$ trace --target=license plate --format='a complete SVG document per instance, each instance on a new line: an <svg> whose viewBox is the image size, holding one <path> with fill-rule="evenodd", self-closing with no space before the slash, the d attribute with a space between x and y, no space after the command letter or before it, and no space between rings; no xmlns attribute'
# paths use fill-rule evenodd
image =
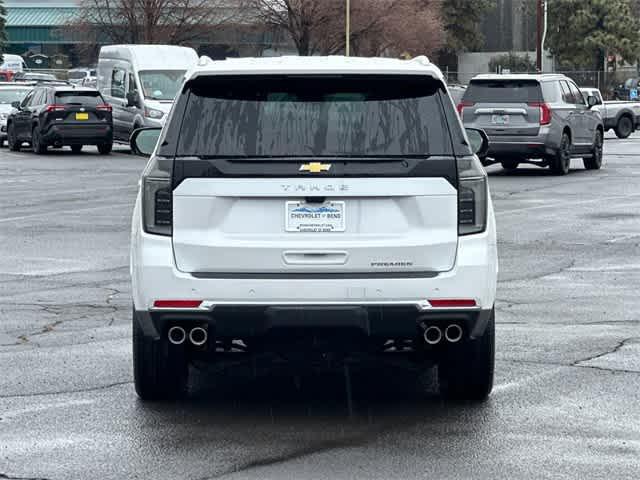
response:
<svg viewBox="0 0 640 480"><path fill-rule="evenodd" d="M503 125L508 124L509 122L509 115L492 115L492 124Z"/></svg>
<svg viewBox="0 0 640 480"><path fill-rule="evenodd" d="M345 201L329 201L322 203L311 203L295 201L288 201L285 206L285 228L287 232L345 232Z"/></svg>
<svg viewBox="0 0 640 480"><path fill-rule="evenodd" d="M87 113L76 113L75 115L75 119L78 120L88 120L89 118L89 114Z"/></svg>

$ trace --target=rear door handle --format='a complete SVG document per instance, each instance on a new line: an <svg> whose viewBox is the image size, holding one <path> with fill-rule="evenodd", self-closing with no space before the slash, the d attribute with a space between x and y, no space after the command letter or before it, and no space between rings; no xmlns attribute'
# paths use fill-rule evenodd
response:
<svg viewBox="0 0 640 480"><path fill-rule="evenodd" d="M311 250L297 250L295 251L287 251L283 252L283 259L286 264L291 265L341 265L345 264L348 258L348 253L344 251L333 251Z"/></svg>

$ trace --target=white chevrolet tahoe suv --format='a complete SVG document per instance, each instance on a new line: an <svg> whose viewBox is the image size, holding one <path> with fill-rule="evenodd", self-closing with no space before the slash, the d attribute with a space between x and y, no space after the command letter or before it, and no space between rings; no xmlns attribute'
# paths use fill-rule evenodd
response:
<svg viewBox="0 0 640 480"><path fill-rule="evenodd" d="M204 57L187 74L163 129L138 129L131 137L133 152L149 156L133 214L131 260L133 299L133 359L136 391L142 399L174 398L186 390L190 363L195 359L222 362L234 356L256 358L271 354L289 358L338 358L346 362L359 356L404 359L422 371L436 365L441 394L452 399L483 400L492 390L494 363L494 306L497 272L495 221L486 175L475 153L487 152L487 138L481 130L463 129L439 69L422 56L412 60L330 57L291 57L214 61Z"/></svg>

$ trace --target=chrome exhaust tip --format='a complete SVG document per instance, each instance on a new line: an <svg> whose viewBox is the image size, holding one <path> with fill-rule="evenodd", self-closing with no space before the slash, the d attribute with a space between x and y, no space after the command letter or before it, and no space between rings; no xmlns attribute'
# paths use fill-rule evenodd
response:
<svg viewBox="0 0 640 480"><path fill-rule="evenodd" d="M424 331L423 336L426 343L430 345L434 345L439 343L442 339L442 332L440 328L435 326L428 326Z"/></svg>
<svg viewBox="0 0 640 480"><path fill-rule="evenodd" d="M186 333L183 328L178 326L174 326L169 329L168 334L168 338L171 343L175 345L180 345L185 342L186 338Z"/></svg>
<svg viewBox="0 0 640 480"><path fill-rule="evenodd" d="M189 333L189 338L192 344L196 346L200 346L204 345L207 341L208 337L207 330L201 327L194 327Z"/></svg>
<svg viewBox="0 0 640 480"><path fill-rule="evenodd" d="M463 334L463 330L459 325L455 324L451 324L446 328L445 333L445 337L447 341L451 343L455 343L459 342L462 338Z"/></svg>

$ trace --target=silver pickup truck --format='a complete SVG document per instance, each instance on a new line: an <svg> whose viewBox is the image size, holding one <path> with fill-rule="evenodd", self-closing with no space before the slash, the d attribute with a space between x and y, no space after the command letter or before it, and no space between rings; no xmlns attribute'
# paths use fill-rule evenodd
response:
<svg viewBox="0 0 640 480"><path fill-rule="evenodd" d="M640 102L628 101L604 101L600 91L595 88L582 88L580 89L587 102L588 97L592 96L596 98L597 102L593 109L598 110L601 114L606 131L613 129L617 137L623 139L628 137L636 130L640 127Z"/></svg>

